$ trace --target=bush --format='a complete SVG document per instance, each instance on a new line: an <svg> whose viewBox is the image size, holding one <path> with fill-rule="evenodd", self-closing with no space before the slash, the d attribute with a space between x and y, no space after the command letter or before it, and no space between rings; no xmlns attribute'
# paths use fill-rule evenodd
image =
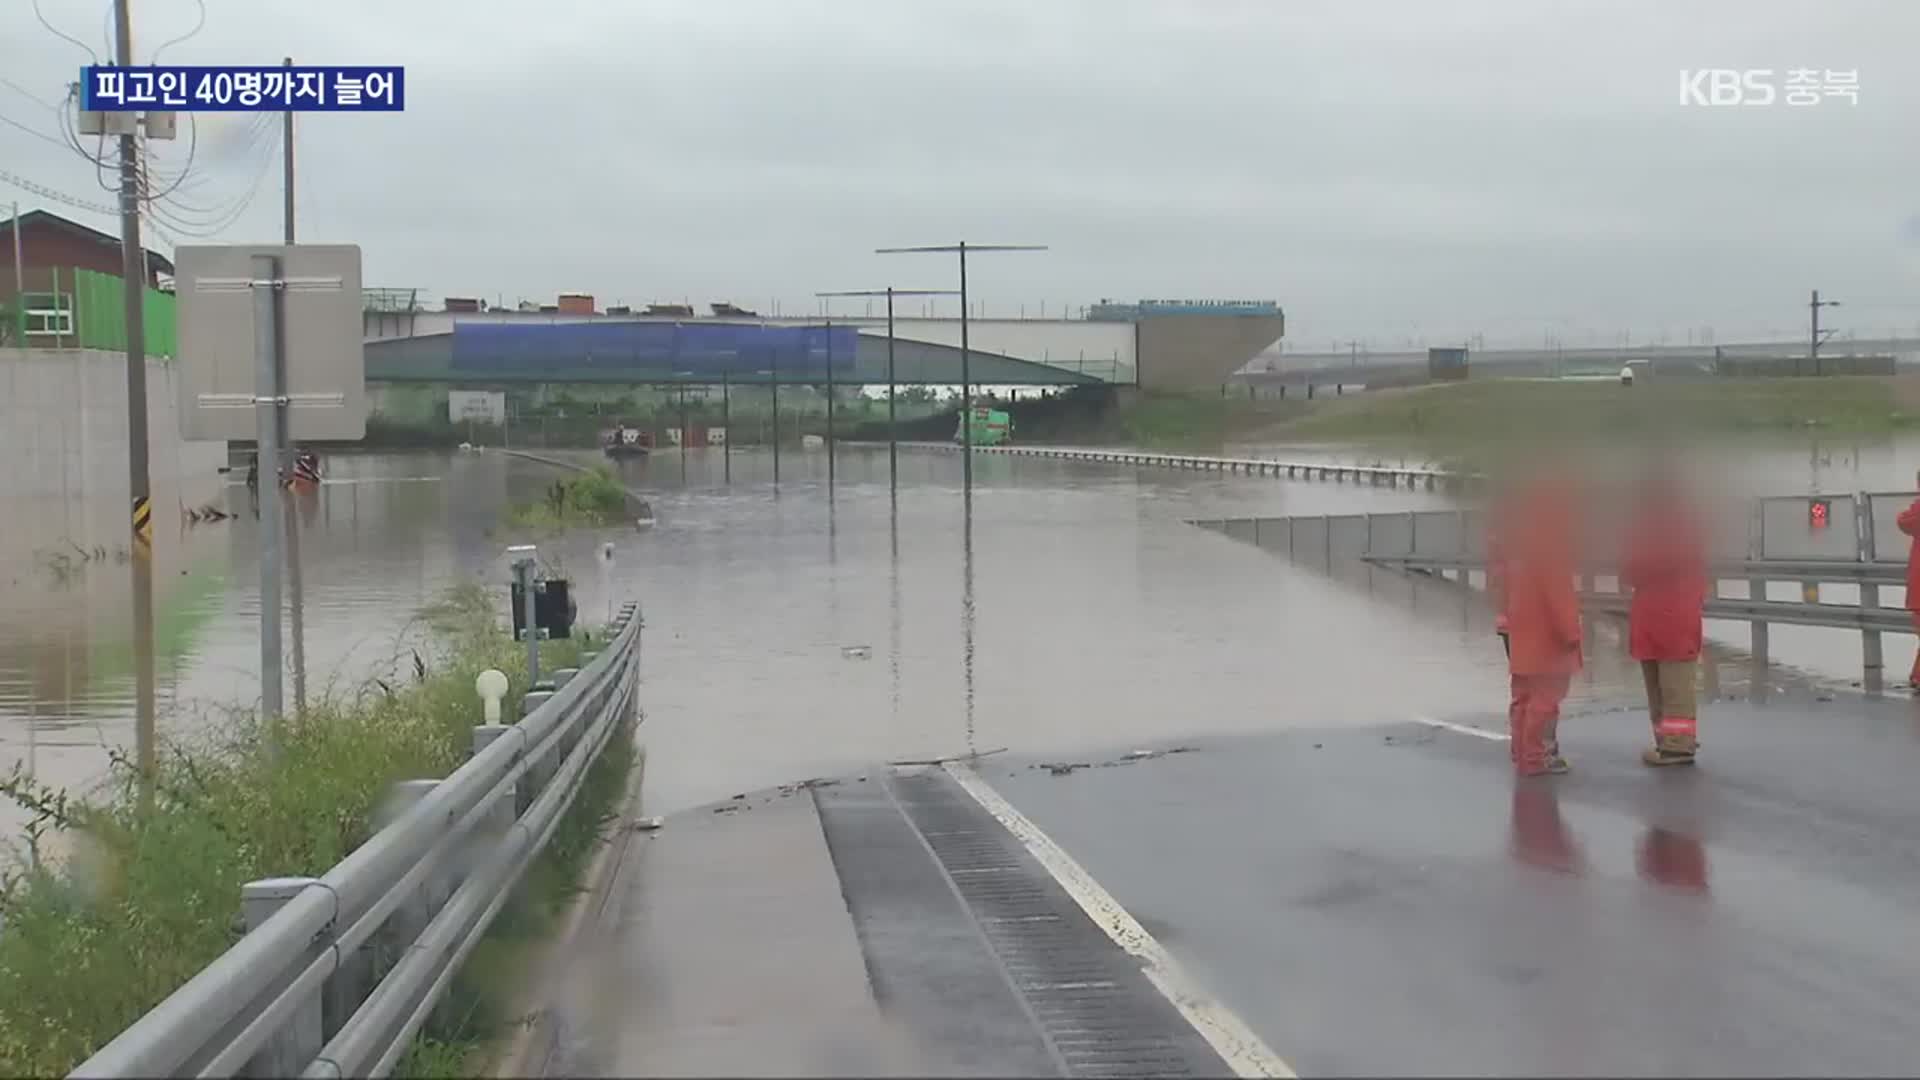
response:
<svg viewBox="0 0 1920 1080"><path fill-rule="evenodd" d="M601 464L548 487L544 500L517 506L510 516L510 522L517 526L556 529L578 526L599 526L617 523L625 519L629 495L611 469Z"/></svg>
<svg viewBox="0 0 1920 1080"><path fill-rule="evenodd" d="M0 786L33 815L28 835L35 850L48 829L64 830L77 844L77 853L56 864L39 860L7 877L0 898L0 1073L13 1076L64 1074L223 952L240 936L240 885L270 876L318 876L368 838L376 802L399 779L445 776L466 759L478 712L472 680L488 666L507 672L515 694L525 691L524 651L497 625L489 595L477 586L465 586L422 614L431 636L413 684L394 691L376 679L350 700L327 700L284 720L237 713L191 742L163 744L150 786L123 757L114 761L115 784L104 803L83 803L40 785L16 769ZM563 640L546 646L556 667L577 661L578 644Z"/></svg>

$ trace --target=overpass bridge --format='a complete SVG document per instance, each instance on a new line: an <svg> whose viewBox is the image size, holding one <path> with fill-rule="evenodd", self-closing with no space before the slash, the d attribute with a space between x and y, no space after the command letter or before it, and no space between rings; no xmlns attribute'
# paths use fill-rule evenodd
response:
<svg viewBox="0 0 1920 1080"><path fill-rule="evenodd" d="M1733 359L1805 359L1807 352L1806 341L1733 343L1721 346L1637 346L1492 350L1470 353L1470 373L1505 377L1612 376L1631 362L1650 364L1655 374L1708 374L1718 356ZM1231 384L1276 389L1326 386L1373 387L1419 383L1428 380L1428 353L1420 351L1366 353L1286 353L1277 357L1278 370L1245 370L1227 380ZM1880 338L1829 342L1823 346L1822 359L1850 356L1894 356L1897 368L1920 365L1920 338Z"/></svg>
<svg viewBox="0 0 1920 1080"><path fill-rule="evenodd" d="M450 383L476 385L567 382L644 384L823 383L882 384L888 381L887 323L885 319L697 318L539 314L369 311L365 315L367 378L370 383ZM976 385L1056 386L1115 385L1162 389L1211 389L1281 337L1285 318L1274 313L1144 313L1133 319L968 319L969 372ZM894 381L905 384L960 384L960 321L956 318L897 318L894 325Z"/></svg>

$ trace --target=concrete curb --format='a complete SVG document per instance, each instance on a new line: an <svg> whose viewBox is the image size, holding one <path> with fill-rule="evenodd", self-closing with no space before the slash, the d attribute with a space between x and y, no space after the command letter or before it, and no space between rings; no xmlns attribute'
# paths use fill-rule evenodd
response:
<svg viewBox="0 0 1920 1080"><path fill-rule="evenodd" d="M522 991L516 996L508 1015L526 1018L506 1047L489 1062L485 1074L500 1077L544 1077L561 1035L561 1024L554 1008L556 990L560 987L586 922L604 907L609 890L617 880L634 836L646 765L646 750L642 743L605 841L583 875L580 889L566 911L556 932L539 947L529 966L537 976L524 982ZM645 725L636 723L635 739Z"/></svg>

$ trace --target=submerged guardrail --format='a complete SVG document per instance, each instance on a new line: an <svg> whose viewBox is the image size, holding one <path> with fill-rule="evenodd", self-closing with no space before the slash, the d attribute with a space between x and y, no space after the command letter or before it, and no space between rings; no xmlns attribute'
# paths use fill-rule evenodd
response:
<svg viewBox="0 0 1920 1080"><path fill-rule="evenodd" d="M241 899L248 930L241 940L76 1069L74 1077L181 1076L383 1076L390 1073L533 859L543 850L612 732L636 712L642 620L636 604L628 603L609 626L609 640L578 669L562 669L523 698L519 722L475 726L471 759L443 779L412 780L397 786L384 827L319 878L275 878L246 883Z"/></svg>
<svg viewBox="0 0 1920 1080"><path fill-rule="evenodd" d="M974 453L1067 460L1203 471L1214 471L1286 478L1366 482L1376 485L1435 488L1471 486L1484 479L1478 474L1409 466L1370 466L1329 462L1306 462L1272 459L1160 453L1126 449L1090 449L1029 445L974 446ZM900 445L959 453L962 448L958 444L925 442Z"/></svg>
<svg viewBox="0 0 1920 1080"><path fill-rule="evenodd" d="M1737 503L1740 513L1716 522L1708 563L1710 594L1703 607L1704 617L1749 622L1754 665L1763 669L1769 661L1769 625L1774 623L1857 630L1862 636L1863 687L1873 692L1883 688L1882 633L1916 633L1908 611L1881 605L1881 588L1904 586L1907 546L1893 518L1917 496L1907 492L1862 492L1844 495L1769 496ZM1331 564L1339 558L1448 578L1470 588L1485 569L1483 512L1475 508L1366 514L1197 520L1190 523L1264 548ZM1608 560L1587 559L1579 570L1581 605L1592 614L1625 614L1630 598ZM1853 603L1827 603L1820 599L1823 584L1855 585L1859 594ZM1794 582L1800 589L1796 600L1773 599L1768 592L1772 582ZM1745 582L1746 597L1722 595L1728 582ZM1817 529L1809 509L1822 503Z"/></svg>

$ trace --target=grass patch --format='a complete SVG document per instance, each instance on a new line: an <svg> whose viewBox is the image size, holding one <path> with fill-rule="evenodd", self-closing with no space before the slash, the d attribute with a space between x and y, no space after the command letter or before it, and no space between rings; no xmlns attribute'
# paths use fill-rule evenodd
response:
<svg viewBox="0 0 1920 1080"><path fill-rule="evenodd" d="M1920 412L1905 403L1920 402L1908 380L1892 377L1752 378L1651 379L1631 388L1600 381L1488 380L1372 392L1319 402L1309 414L1265 430L1262 436L1279 440L1353 440L1417 451L1433 458L1464 462L1507 456L1539 444L1660 440L1681 441L1701 436L1798 432L1859 435L1888 433L1920 427Z"/></svg>
<svg viewBox="0 0 1920 1080"><path fill-rule="evenodd" d="M240 937L239 889L245 881L274 876L318 876L367 839L377 802L398 779L446 776L466 759L478 710L472 686L477 672L493 666L507 673L515 695L525 691L525 651L498 626L489 593L470 584L422 613L427 655L413 684L392 690L374 680L349 698L318 702L294 718L262 719L251 713L231 715L194 739L162 744L149 798L125 759L114 762L114 784L98 803L75 800L15 770L0 787L30 812L30 864L7 875L0 892L0 1074L63 1075L218 956ZM44 836L57 829L70 833L78 852L58 861L38 858ZM562 667L578 661L577 640L543 645L543 663Z"/></svg>
<svg viewBox="0 0 1920 1080"><path fill-rule="evenodd" d="M518 527L556 531L574 527L595 527L615 524L625 520L628 500L627 491L610 468L599 464L588 470L557 481L546 490L543 498L514 507L508 517L509 524Z"/></svg>
<svg viewBox="0 0 1920 1080"><path fill-rule="evenodd" d="M1136 402L1119 410L1117 420L1123 438L1135 446L1176 449L1210 449L1247 432L1301 414L1307 403L1278 400L1249 400L1240 397L1211 394L1182 395L1142 394Z"/></svg>

